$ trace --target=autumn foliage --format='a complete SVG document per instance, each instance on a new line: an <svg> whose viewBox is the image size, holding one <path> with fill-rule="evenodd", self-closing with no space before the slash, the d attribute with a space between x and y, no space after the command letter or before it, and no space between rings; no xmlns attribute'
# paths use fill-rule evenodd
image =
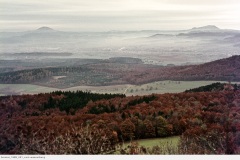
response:
<svg viewBox="0 0 240 160"><path fill-rule="evenodd" d="M112 154L116 149L116 145L124 141L139 139L180 135L181 138L179 154L240 154L240 90L225 89L221 91L205 92L198 92L171 94L156 94L142 97L136 96L126 97L122 95L97 95L81 92L72 93L66 92L56 92L49 94L10 96L0 97L0 154ZM157 153L156 149L151 153Z"/></svg>

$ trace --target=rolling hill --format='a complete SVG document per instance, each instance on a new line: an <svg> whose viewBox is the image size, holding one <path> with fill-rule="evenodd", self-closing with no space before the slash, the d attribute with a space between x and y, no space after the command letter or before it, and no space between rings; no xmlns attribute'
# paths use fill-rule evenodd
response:
<svg viewBox="0 0 240 160"><path fill-rule="evenodd" d="M93 63L78 65L77 63L71 66L53 67L23 70L10 72L0 73L0 83L16 84L21 83L33 83L45 86L57 87L59 86L64 87L85 85L92 86L102 86L120 84L143 84L145 83L163 80L191 81L204 80L233 81L240 81L240 56L232 56L232 57L202 64L198 65L174 66L167 66L149 65L141 63L135 63L135 61L140 62L139 60L135 59L131 59L127 60L127 58L121 59L123 58L118 58L100 61ZM54 79L54 76L60 76L64 78Z"/></svg>

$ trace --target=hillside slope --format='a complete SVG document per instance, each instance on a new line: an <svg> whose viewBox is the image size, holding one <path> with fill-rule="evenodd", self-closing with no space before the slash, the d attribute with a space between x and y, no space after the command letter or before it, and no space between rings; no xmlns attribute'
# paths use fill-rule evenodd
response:
<svg viewBox="0 0 240 160"><path fill-rule="evenodd" d="M204 80L212 79L219 80L234 80L239 81L240 79L240 56L232 56L232 57L215 61L199 65L195 65L191 67L187 68L179 69L177 72L178 74L186 80L195 80L199 79Z"/></svg>

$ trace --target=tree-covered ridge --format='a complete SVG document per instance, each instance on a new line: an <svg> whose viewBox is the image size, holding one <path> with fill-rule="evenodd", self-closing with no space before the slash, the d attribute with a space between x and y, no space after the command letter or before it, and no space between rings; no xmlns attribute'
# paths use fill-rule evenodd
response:
<svg viewBox="0 0 240 160"><path fill-rule="evenodd" d="M218 83L213 83L209 85L203 86L200 87L187 90L184 92L205 92L218 91L222 91L226 89L226 90L231 89L238 90L240 89L240 85L234 84L229 84L217 82Z"/></svg>
<svg viewBox="0 0 240 160"><path fill-rule="evenodd" d="M109 60L110 61L100 61L97 63L93 63L81 65L76 65L60 67L53 67L33 69L9 72L0 73L0 83L35 83L46 86L66 88L66 87L84 85L98 86L118 84L142 84L155 81L164 80L171 80L184 81L189 80L193 81L200 80L207 80L230 81L240 81L240 56L232 56L232 57L211 62L199 65L181 66L166 66L150 65L139 63L121 63ZM57 79L56 76L60 76Z"/></svg>
<svg viewBox="0 0 240 160"><path fill-rule="evenodd" d="M196 92L172 94L157 94L146 96L136 96L126 97L123 95L104 95L82 92L56 92L44 94L0 97L0 153L5 154L90 154L112 153L119 142L134 139L139 139L159 137L165 137L177 135L181 135L181 142L179 147L182 154L235 154L240 153L240 90L229 90L206 92ZM90 150L85 150L86 146ZM98 148L95 146L103 146ZM67 140L65 135L68 135ZM51 144L51 148L48 144Z"/></svg>

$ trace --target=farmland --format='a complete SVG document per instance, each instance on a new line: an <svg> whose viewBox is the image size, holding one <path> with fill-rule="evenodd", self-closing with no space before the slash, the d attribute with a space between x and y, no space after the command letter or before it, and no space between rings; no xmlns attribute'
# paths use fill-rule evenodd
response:
<svg viewBox="0 0 240 160"><path fill-rule="evenodd" d="M47 87L43 86L28 84L0 84L0 96L7 95L12 95L31 94L46 93L58 90L67 91L78 91L76 90L88 91L94 93L120 93L128 95L126 96L137 95L143 95L155 93L177 93L182 92L188 89L195 88L201 86L208 85L217 82L227 83L224 81L158 81L156 82L148 83L141 85L134 85L126 84L122 85L102 86L79 86L68 88L63 89ZM240 83L238 82L232 82L235 83Z"/></svg>

